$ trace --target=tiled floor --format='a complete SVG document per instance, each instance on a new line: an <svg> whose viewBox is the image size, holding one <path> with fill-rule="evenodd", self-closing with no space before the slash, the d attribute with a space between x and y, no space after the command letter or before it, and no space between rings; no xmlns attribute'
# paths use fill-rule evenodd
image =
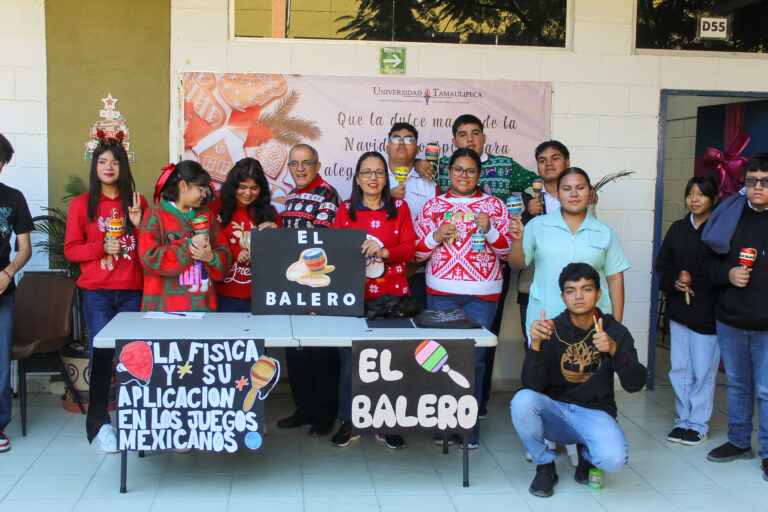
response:
<svg viewBox="0 0 768 512"><path fill-rule="evenodd" d="M129 457L128 494L119 495L119 455L104 455L85 441L83 416L64 412L53 395L37 395L30 399L28 437L21 437L18 416L8 428L13 450L0 456L0 512L116 511L237 511L276 510L281 512L310 511L516 511L521 510L620 511L637 510L659 512L670 510L715 511L768 510L768 483L761 478L760 459L717 464L706 461L707 451L725 440L725 388L718 386L710 440L695 448L664 441L673 419L673 397L669 387L630 395L618 391L620 422L627 435L630 451L630 465L617 474L606 474L604 490L592 491L572 481L572 469L563 453L558 456L557 465L561 480L552 499L533 498L527 491L534 471L510 422L508 410L510 394L494 394L488 419L482 422L480 449L470 453L470 488L461 487L461 454L455 447L445 456L428 436L407 436L408 448L392 452L369 436L341 450L330 446L327 438L318 439L306 437L307 427L290 431L275 429L274 420L292 411L289 395L271 395L267 408L270 429L262 451L232 455L199 453L156 453L140 459L134 454Z"/></svg>

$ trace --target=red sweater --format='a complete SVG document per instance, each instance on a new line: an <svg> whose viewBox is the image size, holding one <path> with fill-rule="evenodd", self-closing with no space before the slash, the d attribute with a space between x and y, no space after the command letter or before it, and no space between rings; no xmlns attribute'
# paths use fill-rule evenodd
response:
<svg viewBox="0 0 768 512"><path fill-rule="evenodd" d="M249 216L247 208L239 205L232 214L231 222L222 228L232 256L232 264L227 275L221 283L217 284L217 291L219 295L229 297L245 299L251 299L251 270L250 263L242 264L237 262L239 255L244 249L242 239L250 236L251 229L257 227L262 221L255 221ZM219 222L223 222L220 215L222 201L218 199L207 205ZM272 208L277 226L282 228L282 222L276 211Z"/></svg>
<svg viewBox="0 0 768 512"><path fill-rule="evenodd" d="M204 207L184 213L164 199L150 207L144 215L139 238L139 255L141 264L144 269L144 286L142 304L142 311L216 311L218 304L217 297L212 281L223 281L231 263L231 256L228 245L220 226L209 210ZM197 215L205 215L209 222L209 236L214 257L210 263L202 263L203 275L190 275L196 260L192 259L189 246L193 235L192 220Z"/></svg>
<svg viewBox="0 0 768 512"><path fill-rule="evenodd" d="M472 295L488 300L499 300L502 286L502 272L499 259L506 259L511 243L509 235L509 215L505 204L499 199L479 191L469 197L452 196L450 188L447 193L428 201L417 219L416 228L418 238L416 260L428 260L426 281L429 293L449 295ZM485 245L483 251L474 251L471 247L471 237L478 229L474 219L476 213L486 213L490 218L491 228L485 235ZM453 220L458 229L458 237L451 243L436 243L432 234L444 223L449 222L445 217L446 212L451 212Z"/></svg>
<svg viewBox="0 0 768 512"><path fill-rule="evenodd" d="M86 290L109 289L141 290L143 285L143 272L137 256L137 234L139 227L135 226L131 234L124 234L120 240L121 252L113 256L108 255L103 248L109 218L122 218L125 223L120 195L113 199L101 194L94 221L90 222L87 217L88 192L74 198L70 204L67 220L64 250L65 257L70 261L79 263L82 273L78 280L78 285ZM147 212L147 201L141 196L141 210Z"/></svg>
<svg viewBox="0 0 768 512"><path fill-rule="evenodd" d="M409 208L405 201L397 199L395 203L398 213L396 218L387 219L386 209L373 210L357 208L357 221L352 221L349 216L350 200L343 202L336 215L333 228L366 229L367 238L377 241L380 247L388 249L389 257L385 262L378 259L367 260L366 271L366 286L364 300L372 299L386 294L402 296L409 293L406 277L406 264L414 257L416 237Z"/></svg>

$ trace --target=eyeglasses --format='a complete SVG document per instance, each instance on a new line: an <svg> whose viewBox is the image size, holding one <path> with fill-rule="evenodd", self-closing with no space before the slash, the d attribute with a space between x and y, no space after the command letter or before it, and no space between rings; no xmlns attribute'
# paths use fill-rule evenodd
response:
<svg viewBox="0 0 768 512"><path fill-rule="evenodd" d="M300 162L296 161L290 161L287 166L291 169L295 169L300 166L303 168L310 168L316 163L308 160L305 160Z"/></svg>
<svg viewBox="0 0 768 512"><path fill-rule="evenodd" d="M469 177L474 177L479 174L479 170L474 168L465 169L459 166L451 166L450 169L451 173L458 177L463 175Z"/></svg>
<svg viewBox="0 0 768 512"><path fill-rule="evenodd" d="M360 171L359 170L359 175L366 178L373 176L377 178L381 178L385 177L387 173L385 170L379 169L374 170L370 169L365 169Z"/></svg>
<svg viewBox="0 0 768 512"><path fill-rule="evenodd" d="M210 190L206 187L200 186L187 182L187 184L191 187L198 189L203 195L207 195L209 191Z"/></svg>
<svg viewBox="0 0 768 512"><path fill-rule="evenodd" d="M747 188L754 188L759 181L762 187L768 189L768 176L760 178L753 177L749 177L745 178L744 183Z"/></svg>
<svg viewBox="0 0 768 512"><path fill-rule="evenodd" d="M389 137L390 143L395 144L416 144L416 137L410 136L405 136L393 135Z"/></svg>

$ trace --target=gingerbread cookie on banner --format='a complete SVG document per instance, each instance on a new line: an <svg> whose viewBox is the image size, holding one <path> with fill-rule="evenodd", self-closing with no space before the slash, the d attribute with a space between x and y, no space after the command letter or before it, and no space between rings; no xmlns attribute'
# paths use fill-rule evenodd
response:
<svg viewBox="0 0 768 512"><path fill-rule="evenodd" d="M195 113L214 128L221 126L226 118L226 113L213 93L216 86L216 80L213 73L205 72L207 73L195 73L187 74L184 83L184 89L185 93L184 100L192 104Z"/></svg>
<svg viewBox="0 0 768 512"><path fill-rule="evenodd" d="M245 109L254 105L264 106L274 99L284 95L287 89L287 84L282 75L273 74L242 73L244 74L226 74L220 79L218 87L220 93L226 102L233 108L240 111L245 111Z"/></svg>
<svg viewBox="0 0 768 512"><path fill-rule="evenodd" d="M243 141L231 132L228 128L224 127L208 135L199 141L192 149L198 157L198 161L202 166L210 175L217 189L224 182L229 171L235 163L246 156L243 150Z"/></svg>
<svg viewBox="0 0 768 512"><path fill-rule="evenodd" d="M250 147L246 149L247 155L259 160L270 185L270 189L273 203L284 204L287 195L293 187L293 182L287 169L287 164L288 152L285 147L277 143L269 143L256 148Z"/></svg>

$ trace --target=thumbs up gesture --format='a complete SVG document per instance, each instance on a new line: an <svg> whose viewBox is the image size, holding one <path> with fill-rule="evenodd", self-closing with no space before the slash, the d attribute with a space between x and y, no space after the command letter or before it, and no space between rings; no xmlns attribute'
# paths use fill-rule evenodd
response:
<svg viewBox="0 0 768 512"><path fill-rule="evenodd" d="M596 324L596 331L593 337L593 343L600 352L608 353L612 356L616 353L616 342L603 330L603 320L601 317Z"/></svg>
<svg viewBox="0 0 768 512"><path fill-rule="evenodd" d="M533 322L530 329L531 349L538 351L541 346L541 342L545 340L549 340L554 328L554 324L551 320L547 320L545 309L542 308L540 314L540 319Z"/></svg>

